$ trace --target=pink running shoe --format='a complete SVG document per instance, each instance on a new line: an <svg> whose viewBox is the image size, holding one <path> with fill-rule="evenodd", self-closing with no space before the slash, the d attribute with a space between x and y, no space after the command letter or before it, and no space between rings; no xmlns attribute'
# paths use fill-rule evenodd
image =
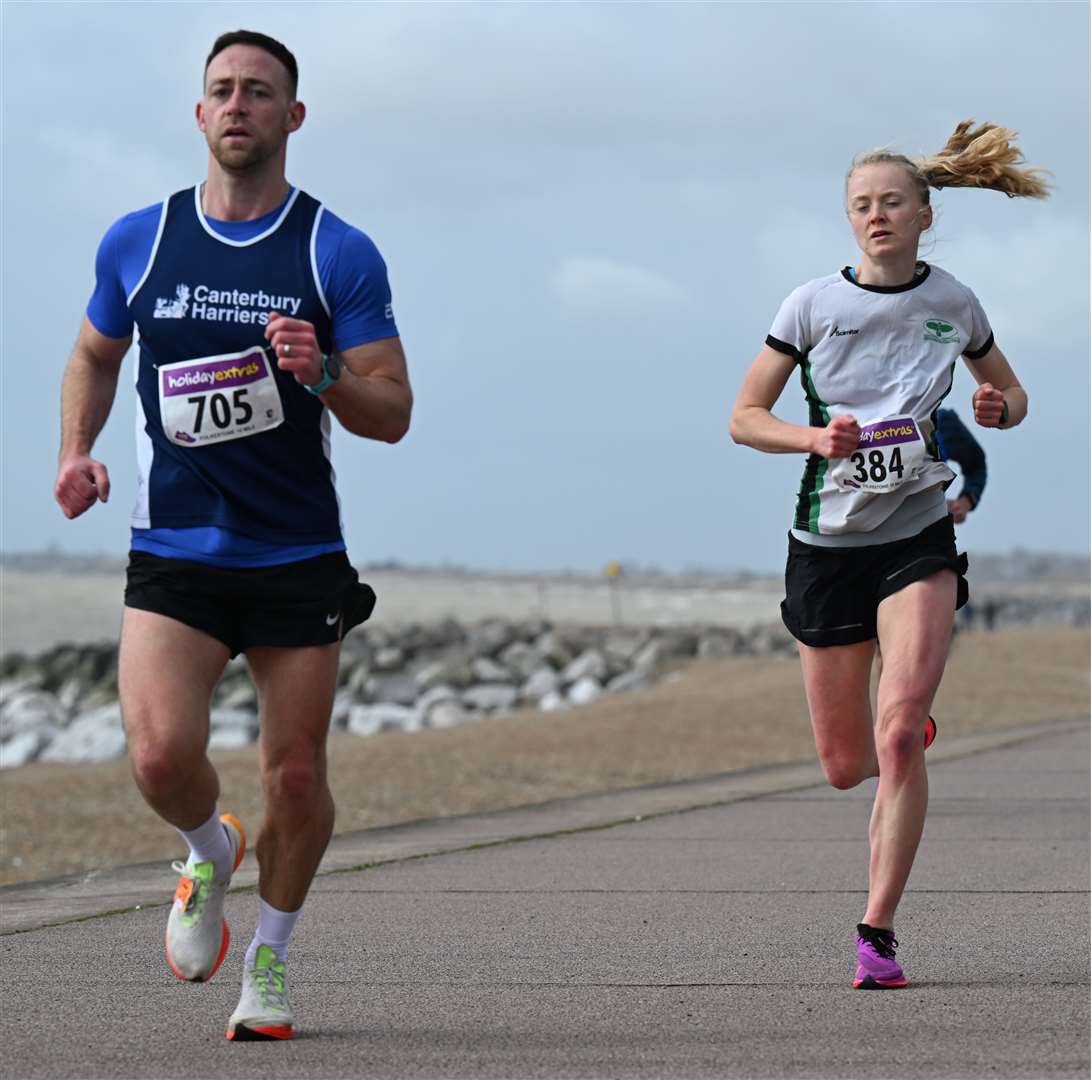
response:
<svg viewBox="0 0 1091 1080"><path fill-rule="evenodd" d="M902 968L895 959L895 951L898 945L892 931L874 927L862 923L857 926L856 942L858 963L853 987L859 989L888 989L906 987L907 981Z"/></svg>
<svg viewBox="0 0 1091 1080"><path fill-rule="evenodd" d="M926 724L924 740L924 748L927 750L929 746L933 743L937 735L937 727L936 723L932 717L928 716Z"/></svg>

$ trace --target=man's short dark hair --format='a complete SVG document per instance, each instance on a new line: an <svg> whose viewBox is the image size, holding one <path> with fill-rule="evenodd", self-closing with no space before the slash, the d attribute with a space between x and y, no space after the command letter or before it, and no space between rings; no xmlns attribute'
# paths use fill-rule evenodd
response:
<svg viewBox="0 0 1091 1080"><path fill-rule="evenodd" d="M205 63L205 76L212 60L221 52L232 45L241 44L254 46L267 52L282 63L288 74L292 99L296 97L298 86L298 66L295 57L282 43L271 37L260 32L240 29L220 35L214 43Z"/></svg>

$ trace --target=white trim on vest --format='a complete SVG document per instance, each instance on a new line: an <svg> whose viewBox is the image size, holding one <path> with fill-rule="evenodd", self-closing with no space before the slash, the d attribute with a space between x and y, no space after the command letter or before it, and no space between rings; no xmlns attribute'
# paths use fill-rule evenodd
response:
<svg viewBox="0 0 1091 1080"><path fill-rule="evenodd" d="M201 189L203 185L199 184L194 187L195 197L195 208L198 219L205 232L216 240L228 246L240 248L250 246L259 242L274 233L281 225L292 208L300 192L298 188L293 189L281 213L276 220L267 230L248 240L242 241L229 239L216 232L208 223L205 217L201 203Z"/></svg>
<svg viewBox="0 0 1091 1080"><path fill-rule="evenodd" d="M325 210L324 205L320 204L316 213L310 240L310 257L312 272L317 293L327 317L332 318L330 309L320 278L317 260L317 238L320 222Z"/></svg>
<svg viewBox="0 0 1091 1080"><path fill-rule="evenodd" d="M139 280L126 298L126 304L131 306L133 300L149 276L155 261L162 236L164 231L169 201L169 195L163 202L156 233L146 266Z"/></svg>
<svg viewBox="0 0 1091 1080"><path fill-rule="evenodd" d="M147 420L139 393L136 393L135 437L138 472L138 487L135 505L130 518L131 526L137 528L150 528L150 485L154 454L154 447L146 429ZM135 384L139 378L139 351L137 356Z"/></svg>
<svg viewBox="0 0 1091 1080"><path fill-rule="evenodd" d="M330 410L324 405L320 425L322 439L323 451L330 468L330 482L335 498L338 510L339 527L343 537L345 531L342 514L342 508L336 481L336 472L333 464L331 438L332 431L330 417Z"/></svg>

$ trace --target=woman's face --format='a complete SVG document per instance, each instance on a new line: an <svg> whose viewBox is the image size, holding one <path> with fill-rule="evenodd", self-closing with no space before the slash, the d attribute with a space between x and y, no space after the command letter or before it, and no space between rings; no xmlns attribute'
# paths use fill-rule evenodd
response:
<svg viewBox="0 0 1091 1080"><path fill-rule="evenodd" d="M847 212L857 244L865 255L877 261L885 261L911 255L915 261L920 234L932 224L931 207L924 205L907 169L895 163L877 163L860 166L852 172L847 185Z"/></svg>

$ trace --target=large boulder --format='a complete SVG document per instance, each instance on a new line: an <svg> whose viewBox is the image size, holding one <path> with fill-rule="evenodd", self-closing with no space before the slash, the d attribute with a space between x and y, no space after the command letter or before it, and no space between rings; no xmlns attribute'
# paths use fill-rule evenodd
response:
<svg viewBox="0 0 1091 1080"><path fill-rule="evenodd" d="M754 655L765 656L794 656L797 650L795 641L785 627L779 623L770 623L753 628L749 636L749 647Z"/></svg>
<svg viewBox="0 0 1091 1080"><path fill-rule="evenodd" d="M371 678L367 686L368 700L377 703L391 703L403 706L412 706L418 697L420 688L414 680L406 675L391 674L389 675L376 675Z"/></svg>
<svg viewBox="0 0 1091 1080"><path fill-rule="evenodd" d="M362 703L370 701L368 686L372 676L369 661L359 661L350 666L347 675L341 683L342 690L350 700Z"/></svg>
<svg viewBox="0 0 1091 1080"><path fill-rule="evenodd" d="M44 762L77 763L112 759L122 755L126 745L119 703L114 703L80 715L66 728L58 733L38 759Z"/></svg>
<svg viewBox="0 0 1091 1080"><path fill-rule="evenodd" d="M256 714L246 709L218 707L212 709L210 719L210 734L209 747L213 749L234 749L250 745L257 738L259 726Z"/></svg>
<svg viewBox="0 0 1091 1080"><path fill-rule="evenodd" d="M380 672L392 672L400 669L406 661L406 655L402 648L395 646L384 646L375 651L372 662L373 669Z"/></svg>
<svg viewBox="0 0 1091 1080"><path fill-rule="evenodd" d="M553 668L562 669L574 658L575 653L555 631L549 630L535 639L534 644L535 651Z"/></svg>
<svg viewBox="0 0 1091 1080"><path fill-rule="evenodd" d="M645 671L635 669L621 673L609 681L605 688L606 692L612 694L629 692L646 688L652 684L653 680L651 674Z"/></svg>
<svg viewBox="0 0 1091 1080"><path fill-rule="evenodd" d="M513 684L481 684L462 691L461 700L464 705L475 710L485 712L493 712L510 709L518 702L520 692Z"/></svg>
<svg viewBox="0 0 1091 1080"><path fill-rule="evenodd" d="M422 718L419 710L401 705L388 703L380 703L372 705L355 705L351 708L348 719L347 729L350 733L360 735L371 735L386 731L416 732L422 725Z"/></svg>
<svg viewBox="0 0 1091 1080"><path fill-rule="evenodd" d="M553 712L565 710L570 707L569 703L561 691L558 689L549 692L540 699L539 704L539 709L545 712Z"/></svg>
<svg viewBox="0 0 1091 1080"><path fill-rule="evenodd" d="M249 678L234 680L223 692L217 695L217 704L228 710L243 709L255 714L258 709L258 701L256 689Z"/></svg>
<svg viewBox="0 0 1091 1080"><path fill-rule="evenodd" d="M607 677L608 673L607 661L602 653L596 649L588 649L566 666L561 675L561 680L566 686L587 678L600 682Z"/></svg>
<svg viewBox="0 0 1091 1080"><path fill-rule="evenodd" d="M503 650L499 657L500 662L521 681L526 678L543 663L543 658L534 646L522 641L516 641Z"/></svg>
<svg viewBox="0 0 1091 1080"><path fill-rule="evenodd" d="M603 691L602 686L598 680L589 676L584 676L571 685L568 690L567 695L569 702L574 705L587 705L602 695Z"/></svg>
<svg viewBox="0 0 1091 1080"><path fill-rule="evenodd" d="M728 628L705 631L700 636L697 649L697 657L704 659L717 659L731 657L744 654L747 650L745 638L736 630Z"/></svg>
<svg viewBox="0 0 1091 1080"><path fill-rule="evenodd" d="M331 712L331 730L346 730L349 713L355 701L354 697L346 689L341 689L336 693Z"/></svg>
<svg viewBox="0 0 1091 1080"><path fill-rule="evenodd" d="M0 744L0 769L20 766L35 760L43 748L49 744L56 730L40 730L25 731Z"/></svg>
<svg viewBox="0 0 1091 1080"><path fill-rule="evenodd" d="M636 631L613 631L607 634L602 644L602 650L610 666L620 670L629 665L637 652L648 641L648 634Z"/></svg>
<svg viewBox="0 0 1091 1080"><path fill-rule="evenodd" d="M427 690L435 686L445 684L461 687L472 685L475 677L472 664L469 656L460 650L427 663L418 669L413 678L421 690Z"/></svg>
<svg viewBox="0 0 1091 1080"><path fill-rule="evenodd" d="M0 710L14 697L27 690L37 690L42 689L45 677L44 672L34 667L29 660L13 673L0 680Z"/></svg>
<svg viewBox="0 0 1091 1080"><path fill-rule="evenodd" d="M475 657L471 663L471 667L475 682L483 683L509 683L515 681L511 672L507 667L490 657Z"/></svg>
<svg viewBox="0 0 1091 1080"><path fill-rule="evenodd" d="M653 638L636 652L632 660L633 669L654 675L666 660L667 650L663 641L659 638Z"/></svg>
<svg viewBox="0 0 1091 1080"><path fill-rule="evenodd" d="M422 714L427 715L428 710L438 703L446 701L458 701L460 695L457 689L447 684L441 684L433 687L423 693L416 699L415 706Z"/></svg>
<svg viewBox="0 0 1091 1080"><path fill-rule="evenodd" d="M526 680L520 690L521 695L524 700L537 702L547 694L558 689L560 685L560 679L558 674L549 664L544 664L534 670Z"/></svg>
<svg viewBox="0 0 1091 1080"><path fill-rule="evenodd" d="M515 631L508 622L501 620L487 620L469 628L467 636L467 641L470 652L476 656L496 657L516 639Z"/></svg>
<svg viewBox="0 0 1091 1080"><path fill-rule="evenodd" d="M12 695L0 709L0 740L6 740L29 731L61 728L67 724L69 715L55 696L47 691L34 689L24 689Z"/></svg>
<svg viewBox="0 0 1091 1080"><path fill-rule="evenodd" d="M424 714L424 720L425 726L435 729L442 729L454 727L474 719L474 714L464 708L457 700L445 699L433 704Z"/></svg>

